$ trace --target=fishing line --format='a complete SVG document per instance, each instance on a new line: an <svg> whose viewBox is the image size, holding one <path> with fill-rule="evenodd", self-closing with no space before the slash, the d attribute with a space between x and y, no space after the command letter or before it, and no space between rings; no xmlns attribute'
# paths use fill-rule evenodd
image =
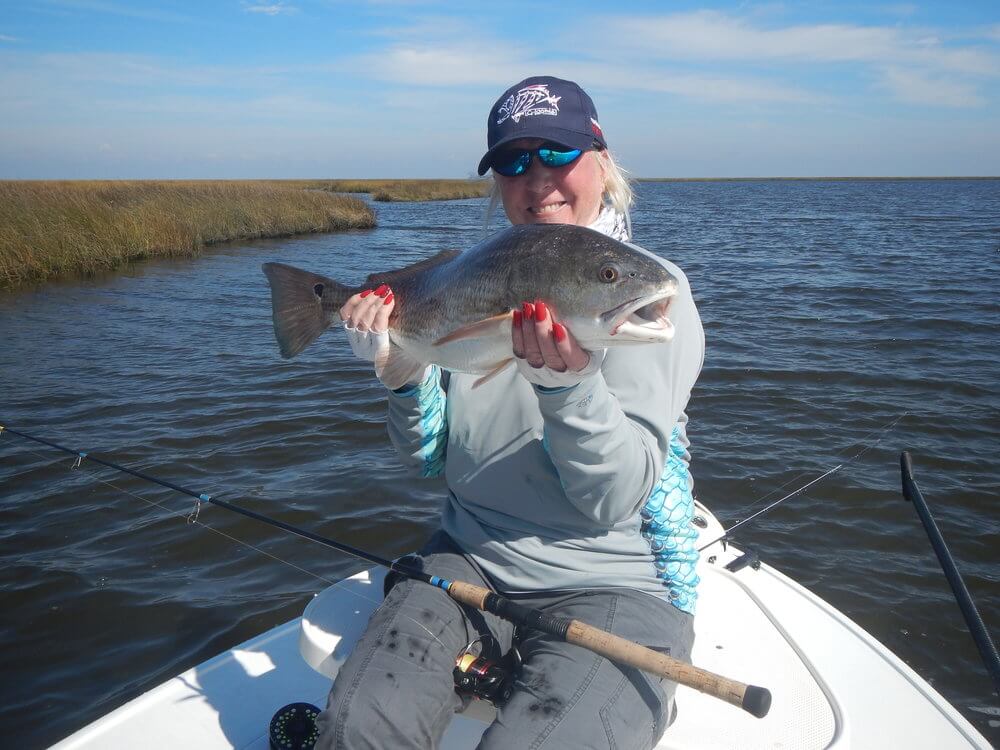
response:
<svg viewBox="0 0 1000 750"><path fill-rule="evenodd" d="M169 507L161 503L135 493L110 481L101 478L86 466L90 478L115 490L145 503L150 506L154 506L175 517L185 517L188 523L194 524L272 559L320 581L333 585L338 582L303 568L288 560L284 559L250 543L192 517L190 513L185 513ZM158 518L140 519L127 527L130 532L161 520ZM25 451L44 461L48 462L49 458L29 448ZM73 463L72 470L84 468L82 464Z"/></svg>
<svg viewBox="0 0 1000 750"><path fill-rule="evenodd" d="M790 485L794 485L801 480L809 475L810 471L803 471L767 493L763 496L743 506L732 511L734 513L747 512L759 506L770 498L778 494ZM893 420L884 427L872 430L869 434L878 434L883 431L891 430L898 422L909 414L909 412L905 412ZM846 454L847 450L846 448L841 452ZM850 463L846 459L844 463Z"/></svg>
<svg viewBox="0 0 1000 750"><path fill-rule="evenodd" d="M197 510L200 506L200 500L195 511L185 512L174 509L117 485L100 477L88 466L86 470L91 478L113 489L147 504L156 507L177 518L185 518L187 522L196 525L294 569L299 572L333 586L338 585L342 581L336 581L303 568L292 562L199 520ZM367 596L351 588L341 586L341 591L377 607L382 603L380 599ZM415 618L404 613L399 614L415 623L424 630L441 646L447 648L439 637ZM84 468L81 456L78 453L70 469L74 470ZM0 425L0 437L6 431L36 440L32 437ZM27 447L24 451L46 462L49 458ZM128 529L138 528L140 524L155 523L158 519L150 519L145 521L139 520ZM158 480L148 479L158 484L165 484ZM59 449L68 452L74 452L60 446Z"/></svg>
<svg viewBox="0 0 1000 750"><path fill-rule="evenodd" d="M863 448L854 455L838 464L800 487L725 530L723 534L710 542L698 548L698 553L720 541L727 541L733 531L747 524L776 507L787 500L797 495L848 465L860 459L864 454L878 446L886 436L910 412L904 412L880 429L873 431L871 435L878 435L878 439ZM747 507L747 509L757 506L793 482L806 475L803 473L768 494L764 497Z"/></svg>
<svg viewBox="0 0 1000 750"><path fill-rule="evenodd" d="M757 718L763 718L770 711L772 696L767 688L741 682L698 667L578 620L546 613L503 596L489 589L462 581L438 577L406 562L388 560L365 551L219 499L79 451L0 425L0 433L5 431L73 455L75 467L86 460L115 469L195 498L198 503L210 503L399 573L407 578L422 582L439 589L455 602L495 615L511 622L516 626L537 630L560 640L582 647L621 665L634 667L699 691L743 709Z"/></svg>
<svg viewBox="0 0 1000 750"><path fill-rule="evenodd" d="M187 513L173 509L154 500L149 499L101 478L88 467L86 468L91 478L119 492L161 509L171 516L186 518L187 522L197 525L211 532L257 552L269 558L292 568L299 572L332 586L341 583L303 568L296 564L210 525ZM378 607L382 600L367 596L348 587L340 587L341 591ZM411 621L427 632L429 636L444 648L447 648L438 636L417 619L404 613L399 614ZM154 518L146 521L140 520L130 526L130 531L142 525L154 523L158 520ZM45 462L49 458L29 448L25 450ZM75 469L83 468L79 455L71 468ZM4 430L0 426L0 436Z"/></svg>

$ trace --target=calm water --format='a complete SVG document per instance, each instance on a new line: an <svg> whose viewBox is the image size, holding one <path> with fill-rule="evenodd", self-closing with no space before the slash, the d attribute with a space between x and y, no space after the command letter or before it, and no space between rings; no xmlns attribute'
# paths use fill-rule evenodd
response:
<svg viewBox="0 0 1000 750"><path fill-rule="evenodd" d="M872 434L905 412L897 428L862 458L745 530L737 540L847 613L930 681L994 742L1000 742L1000 707L913 509L899 496L898 452L912 450L919 480L991 630L1000 623L1000 341L1000 181L890 182L643 183L634 217L637 240L687 270L704 320L708 344L704 370L689 407L697 493L727 525L745 516L747 507L799 477L799 485L870 443ZM378 204L379 229L224 247L197 259L143 264L119 274L0 296L0 423L95 453L390 557L415 547L434 527L443 486L404 477L385 436L383 392L340 337L329 334L296 360L280 360L271 332L269 295L259 264L275 258L354 282L373 270L397 267L447 247L469 247L479 235L481 200L433 204ZM257 549L184 521L192 503L182 496L94 466L70 471L71 458L7 435L0 439L0 623L4 668L0 697L0 733L7 747L41 748L213 654L301 613L312 592L364 565L212 507L201 511L202 522Z"/></svg>

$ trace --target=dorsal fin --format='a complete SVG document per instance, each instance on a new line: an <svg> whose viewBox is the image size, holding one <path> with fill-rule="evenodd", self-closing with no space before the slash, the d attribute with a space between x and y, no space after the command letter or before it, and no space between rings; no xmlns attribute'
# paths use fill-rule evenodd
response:
<svg viewBox="0 0 1000 750"><path fill-rule="evenodd" d="M368 276L362 288L373 288L384 283L390 286L404 278L448 262L460 255L462 251L457 249L451 249L442 251L431 257L419 261L404 268L380 273L374 273Z"/></svg>

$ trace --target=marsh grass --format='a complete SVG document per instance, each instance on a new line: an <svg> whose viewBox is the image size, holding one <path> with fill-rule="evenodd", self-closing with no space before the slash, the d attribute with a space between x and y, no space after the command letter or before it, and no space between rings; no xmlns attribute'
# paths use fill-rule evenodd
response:
<svg viewBox="0 0 1000 750"><path fill-rule="evenodd" d="M373 179L369 180L335 180L318 183L317 187L334 192L351 193L370 193L374 201L392 202L415 201L448 200L483 197L488 194L491 182L486 180L448 179L429 179L383 180Z"/></svg>
<svg viewBox="0 0 1000 750"><path fill-rule="evenodd" d="M194 255L213 243L245 239L374 227L375 213L360 199L322 191L320 181L0 181L0 289L76 274L85 274L108 270L133 261L157 257Z"/></svg>

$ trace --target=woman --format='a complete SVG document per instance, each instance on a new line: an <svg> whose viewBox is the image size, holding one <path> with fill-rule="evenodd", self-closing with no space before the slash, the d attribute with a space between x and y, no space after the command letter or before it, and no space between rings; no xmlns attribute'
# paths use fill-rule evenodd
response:
<svg viewBox="0 0 1000 750"><path fill-rule="evenodd" d="M445 475L449 490L440 530L421 551L417 562L436 575L487 587L553 615L574 618L689 661L697 580L684 408L701 367L704 345L702 328L686 279L677 267L667 264L681 284L670 310L676 337L668 344L589 352L582 348L542 301L528 299L514 315L511 347L518 363L472 391L476 377L428 368L421 380L389 393L389 435L403 459L426 476ZM513 634L511 625L491 615L463 609L437 588L403 579L392 587L333 685L328 708L320 715L321 748L434 748L464 699L455 692L452 673L457 655L474 639L505 652L515 640L524 663L512 695L481 739L481 748L651 748L672 720L674 685L535 631ZM573 82L538 76L513 85L491 108L488 123L488 147L478 173L492 169L498 197L511 223L572 223L590 227L627 241L629 188L610 156L591 98ZM396 299L386 287L353 296L340 311L359 355L386 326Z"/></svg>

